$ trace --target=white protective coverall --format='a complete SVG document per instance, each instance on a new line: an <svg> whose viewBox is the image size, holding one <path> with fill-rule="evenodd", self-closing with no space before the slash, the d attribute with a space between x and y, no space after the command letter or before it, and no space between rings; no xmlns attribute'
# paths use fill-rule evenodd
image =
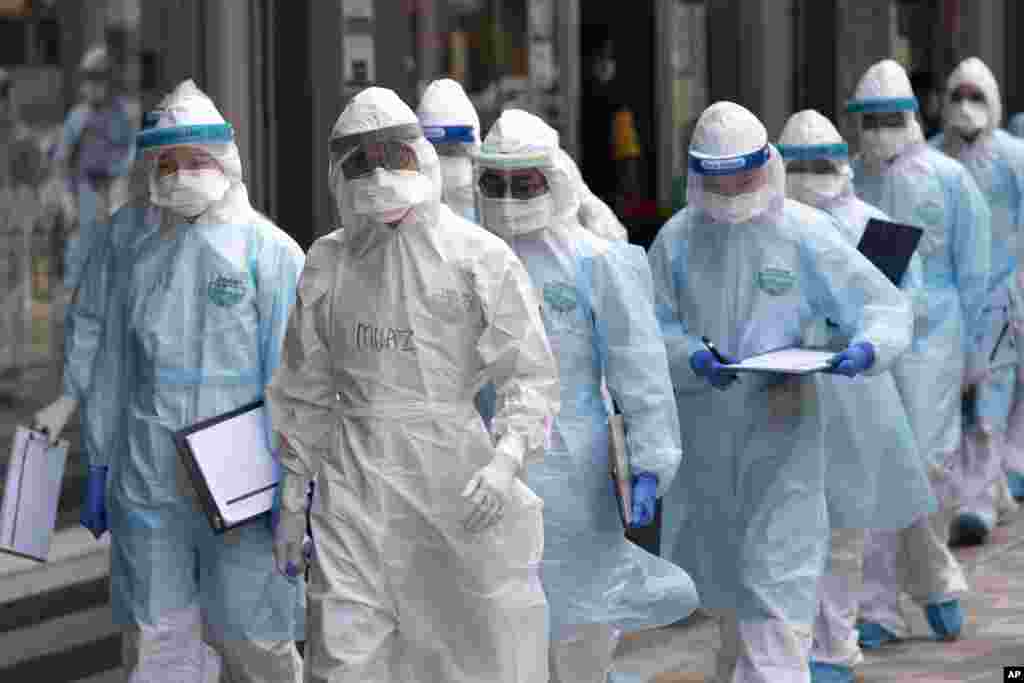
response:
<svg viewBox="0 0 1024 683"><path fill-rule="evenodd" d="M918 248L924 267L924 303L917 309L913 344L892 370L941 507L939 511L901 531L869 531L866 542L861 620L889 632L885 638L907 634L906 621L899 608L899 594L903 590L935 617L931 627L943 637L956 637L961 617L937 614L968 589L963 571L946 546L949 522L957 500L956 462L960 451L961 421L961 389L964 372L965 341L963 330L978 321L985 298L990 259L990 214L984 198L964 166L926 145L913 112L918 106L905 70L893 60L883 60L867 70L846 110L859 115L861 155L854 163L854 188L860 198L884 211L893 221L914 225L925 230ZM864 130L863 119L866 114L901 114L903 126Z"/></svg>
<svg viewBox="0 0 1024 683"><path fill-rule="evenodd" d="M867 374L883 374L910 342L912 317L909 300L844 239L833 219L822 211L785 199L785 169L760 120L740 105L722 101L707 108L698 121L690 147L687 206L662 228L649 253L655 285L657 308L677 397L685 462L665 500L666 533L676 538L670 558L693 575L704 606L720 611L722 627L716 679L720 683L810 681L808 665L817 600L816 588L826 560L829 536L825 490L824 415L816 382L810 377L749 374L719 392L695 373L704 335L735 360L801 343L804 329L814 320L828 317L848 329L854 342L876 349ZM739 193L726 194L708 188L739 180Z"/></svg>
<svg viewBox="0 0 1024 683"><path fill-rule="evenodd" d="M822 374L817 376L827 416L825 438L827 457L826 486L832 539L827 570L819 585L819 602L812 653L812 672L819 666L846 674L852 681L852 668L862 661L856 626L857 607L862 577L864 530L870 528L900 530L936 508L925 467L891 372L870 377L846 378ZM841 231L849 243L857 246L870 219L889 220L885 214L854 196L847 145L831 122L813 109L793 114L780 135L779 150L787 164L787 196L825 211L837 219ZM822 343L838 351L849 344L848 336L831 321L819 321L816 330L823 339L807 342L816 345ZM923 283L920 259L915 254L899 286L912 303ZM830 172L813 172L815 163L824 165Z"/></svg>
<svg viewBox="0 0 1024 683"><path fill-rule="evenodd" d="M467 482L494 478L495 468L509 466L521 475L525 463L544 456L545 421L558 412L558 373L526 270L505 242L455 214L441 202L441 175L437 154L423 135L417 116L393 91L372 87L356 95L340 115L332 132L330 185L345 228L318 240L308 255L284 347L282 364L268 393L273 426L286 440L282 493L284 512L298 519L304 515L306 483L316 480L316 493L311 512L316 548L310 582L306 680L318 683L478 683L534 683L547 680L547 605L538 574L543 548L542 501L516 475L484 502L497 501L495 523L483 529L465 522L481 509L463 495ZM493 442L472 401L487 380L498 386ZM283 520L278 531L291 527L293 536L276 541L296 558L303 527ZM368 161L379 153L387 161L386 170Z"/></svg>
<svg viewBox="0 0 1024 683"><path fill-rule="evenodd" d="M959 477L960 511L953 528L954 541L983 542L996 524L1000 512L1009 513L1016 507L1007 491L1006 473L1024 471L1024 456L1007 445L1007 427L1015 395L1019 365L1017 347L1021 315L1011 291L1016 288L1021 231L1024 226L1024 142L999 128L1002 122L1002 102L996 78L982 60L974 57L962 61L949 77L944 102L944 132L931 141L934 146L962 163L971 174L988 203L991 213L991 271L987 296L977 328L966 330L975 343L967 374L967 383L975 386L973 410L963 435ZM978 91L984 101L954 98L961 85L969 85Z"/></svg>

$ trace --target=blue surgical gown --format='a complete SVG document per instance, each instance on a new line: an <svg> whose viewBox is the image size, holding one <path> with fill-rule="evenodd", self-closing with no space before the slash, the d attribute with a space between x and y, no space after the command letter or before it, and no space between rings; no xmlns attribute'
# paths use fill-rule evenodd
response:
<svg viewBox="0 0 1024 683"><path fill-rule="evenodd" d="M545 546L541 574L550 609L552 639L561 641L574 626L607 622L628 631L663 626L685 618L698 606L693 582L682 569L643 550L625 538L609 476L608 455L608 412L600 390L603 376L624 417L632 470L657 475L660 495L671 486L680 462L679 431L665 354L654 313L651 274L642 249L629 244L606 242L570 219L551 228L512 239L509 243L526 268L541 301L544 324L560 370L561 411L554 421L545 460L528 465L527 483L544 501Z"/></svg>
<svg viewBox="0 0 1024 683"><path fill-rule="evenodd" d="M869 374L882 374L910 342L912 316L909 300L844 239L831 216L788 199L782 206L743 224L717 224L692 207L680 211L661 229L649 253L659 318L676 395L685 461L663 503L669 557L693 576L705 607L736 610L740 619L774 619L811 625L815 615L817 581L824 568L829 539L825 489L825 463L823 410L817 384L811 377L748 374L724 392L714 389L692 371L689 358L702 347L701 336L707 336L725 353L740 359L767 351L801 344L803 331L814 319L830 318L852 331L852 341L873 343L877 355Z"/></svg>
<svg viewBox="0 0 1024 683"><path fill-rule="evenodd" d="M975 181L961 164L922 143L906 151L879 174L868 174L859 164L855 164L855 190L860 198L882 210L895 221L920 227L925 231L917 248L923 264L925 305L917 314L913 344L892 371L922 452L931 466L944 466L959 452L961 432L961 390L966 352L971 346L965 332L978 326L986 300L991 256L990 210Z"/></svg>
<svg viewBox="0 0 1024 683"><path fill-rule="evenodd" d="M87 268L81 292L71 312L75 319L75 344L70 348L65 391L86 397L91 463L109 466L107 501L112 538L111 581L113 615L119 624L154 624L165 611L184 608L198 600L215 637L266 641L300 639L303 631L303 585L279 575L271 558L272 537L263 519L252 521L226 537L214 535L198 506L172 437L175 431L261 398L279 360L282 340L304 258L298 244L249 207L242 188L236 185L226 201L236 221L175 225L173 217L144 203L132 203L114 214L111 228Z"/></svg>
<svg viewBox="0 0 1024 683"><path fill-rule="evenodd" d="M891 373L886 372L878 375L852 378L825 374L816 375L825 412L826 488L830 525L837 529L899 529L907 527L920 516L934 511L937 506L929 483L927 466L921 454ZM824 208L836 219L841 232L849 244L858 245L870 218L890 221L883 212L852 195ZM901 284L901 289L913 303L922 284L921 260L915 254ZM833 350L840 351L850 343L850 333L825 322L826 342Z"/></svg>

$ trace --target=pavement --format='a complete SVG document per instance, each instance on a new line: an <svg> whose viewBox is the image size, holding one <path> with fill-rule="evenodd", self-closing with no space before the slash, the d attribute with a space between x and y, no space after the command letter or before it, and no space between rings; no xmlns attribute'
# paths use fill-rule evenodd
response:
<svg viewBox="0 0 1024 683"><path fill-rule="evenodd" d="M73 445L63 496L60 517L49 563L41 564L0 555L0 681L111 683L124 680L120 664L120 640L109 609L109 537L98 543L76 523L84 471L77 452L77 419L64 432ZM1019 510L1006 526L996 528L988 545L954 551L966 568L972 591L963 599L967 616L964 638L952 643L933 642L922 612L908 601L904 609L911 620L912 636L907 640L867 654L857 672L861 683L881 682L918 683L975 683L1003 681L1003 666L1024 666L1024 512ZM711 681L718 628L700 610L683 624L656 630L626 635L616 654L614 669L650 683L695 683ZM60 382L57 371L41 359L23 372L13 401L0 402L0 444L9 444L15 425L28 423L33 413L54 398ZM636 538L650 548L657 540ZM8 455L0 450L0 467Z"/></svg>
<svg viewBox="0 0 1024 683"><path fill-rule="evenodd" d="M953 550L967 571L971 591L964 599L966 622L962 639L948 644L933 641L922 611L907 599L903 606L913 632L907 640L865 653L865 662L856 670L860 683L1000 683L1004 682L1003 666L1024 666L1024 510L1011 517L1010 523L995 530L989 543L980 547ZM682 625L626 636L616 654L615 669L653 683L703 683L712 681L718 629L713 621L698 613Z"/></svg>

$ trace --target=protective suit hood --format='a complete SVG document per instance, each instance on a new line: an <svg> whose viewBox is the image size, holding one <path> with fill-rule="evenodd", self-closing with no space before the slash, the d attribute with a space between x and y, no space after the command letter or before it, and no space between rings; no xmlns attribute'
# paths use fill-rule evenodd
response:
<svg viewBox="0 0 1024 683"><path fill-rule="evenodd" d="M475 216L475 204L471 155L479 150L481 137L479 115L460 83L451 79L439 79L429 84L423 94L417 113L427 140L433 144L455 145L463 149L465 155L440 157L440 165L442 173L442 200L462 216Z"/></svg>
<svg viewBox="0 0 1024 683"><path fill-rule="evenodd" d="M846 108L848 113L859 114L893 112L902 112L905 120L905 127L865 132L861 116L856 116L862 156L876 166L878 161L877 156L887 156L889 160L903 154L910 147L924 142L924 134L914 114L919 107L908 76L903 67L891 58L876 63L866 71L856 87L853 99L848 102ZM873 153L869 147L878 148Z"/></svg>
<svg viewBox="0 0 1024 683"><path fill-rule="evenodd" d="M785 125L779 140L778 148L784 161L825 159L833 163L839 170L837 179L827 175L818 178L810 177L814 174L794 174L786 171L787 195L796 200L821 208L853 196L853 173L849 161L848 146L832 122L815 110L805 110L792 115Z"/></svg>
<svg viewBox="0 0 1024 683"><path fill-rule="evenodd" d="M537 116L518 109L509 109L504 111L488 133L476 158L477 174L488 168L505 169L517 169L536 168L542 172L548 184L552 210L550 229L559 225L574 222L580 207L580 198L573 183L568 158L560 149L558 133ZM486 203L486 198L481 198L481 203Z"/></svg>
<svg viewBox="0 0 1024 683"><path fill-rule="evenodd" d="M414 151L420 174L430 182L426 200L412 206L397 228L406 229L414 225L422 225L431 228L438 224L442 190L442 184L439 158L434 148L422 134L421 124L415 113L392 90L371 86L357 94L338 117L331 135L332 142L345 138L395 129L411 130L412 126L419 130L419 135L409 142ZM392 229L390 225L377 222L365 214L356 212L351 181L346 180L339 164L332 161L329 170L329 184L344 230L344 241L361 252L369 248L380 239L386 239Z"/></svg>
<svg viewBox="0 0 1024 683"><path fill-rule="evenodd" d="M612 209L602 200L594 194L584 180L576 162L563 150L559 150L558 154L564 158L564 165L570 175L572 183L580 200L580 208L578 214L579 222L585 229L602 238L613 241L628 241L628 233Z"/></svg>
<svg viewBox="0 0 1024 683"><path fill-rule="evenodd" d="M970 57L961 62L949 77L943 101L943 151L955 157L961 153L964 147L973 146L968 144L958 132L958 128L968 122L962 119L978 116L984 119L973 144L977 144L991 137L992 132L1001 125L1003 116L1001 97L999 87L994 75L984 62L976 57ZM963 84L973 85L981 91L985 101L984 105L973 103L954 103L952 97L953 93Z"/></svg>
<svg viewBox="0 0 1024 683"><path fill-rule="evenodd" d="M689 171L687 181L687 203L712 216L717 222L734 223L746 222L767 212L775 213L781 210L785 196L785 171L779 152L769 143L766 129L753 113L738 104L722 101L709 106L697 121L689 148ZM763 168L767 178L755 191L730 197L713 193L708 188L707 178L731 175Z"/></svg>

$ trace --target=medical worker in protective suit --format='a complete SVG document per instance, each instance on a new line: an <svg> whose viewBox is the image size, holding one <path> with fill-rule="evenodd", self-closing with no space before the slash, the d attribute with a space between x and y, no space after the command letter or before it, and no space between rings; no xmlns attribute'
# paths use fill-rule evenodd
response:
<svg viewBox="0 0 1024 683"><path fill-rule="evenodd" d="M893 60L884 60L867 69L846 109L857 117L860 135L860 155L853 163L855 192L862 199L884 211L894 221L919 227L924 231L917 249L924 271L923 302L917 307L913 345L893 368L893 374L941 508L903 531L871 530L866 539L860 635L862 647L874 647L907 634L908 628L898 602L902 590L923 607L933 632L942 639L958 638L964 618L958 597L968 589L963 571L946 547L949 521L956 504L957 486L956 475L961 433L961 398L967 330L976 328L985 302L990 260L990 214L986 201L964 166L926 145L914 113L917 106L906 71Z"/></svg>
<svg viewBox="0 0 1024 683"><path fill-rule="evenodd" d="M848 336L850 345L832 358L830 371L848 376L883 374L910 342L912 319L910 301L844 239L834 220L822 211L786 199L784 165L757 116L735 103L719 102L705 110L698 121L689 147L688 207L675 215L659 233L649 253L655 285L657 312L668 353L686 459L663 503L667 533L676 536L670 559L693 575L704 606L717 611L721 630L717 682L810 681L809 660L817 602L816 587L828 553L829 533L825 491L824 413L817 385L813 377L749 374L738 380L725 363L801 343L804 329L815 319L833 319ZM716 347L714 352L702 341L705 336Z"/></svg>
<svg viewBox="0 0 1024 683"><path fill-rule="evenodd" d="M988 295L977 327L965 331L975 342L967 373L973 410L963 438L959 513L954 522L951 534L953 543L974 544L985 542L1000 516L1013 512L1016 507L1007 488L1007 476L1011 477L1019 495L1024 496L1024 456L1007 445L1007 429L1017 381L1018 366L1016 333L1021 323L1019 310L1010 303L1018 271L1017 251L1024 222L1024 142L999 128L1002 121L1002 103L996 78L981 60L973 56L961 62L949 77L944 100L944 131L931 141L934 146L965 165L985 197L991 212L991 272L988 284Z"/></svg>
<svg viewBox="0 0 1024 683"><path fill-rule="evenodd" d="M545 547L542 577L551 610L551 681L559 683L606 683L620 629L633 630L663 626L687 617L698 604L694 585L684 571L626 540L608 473L608 414L600 391L603 377L624 418L633 478L633 527L652 523L656 500L671 484L680 461L678 422L665 353L654 314L650 271L641 247L597 238L578 224L579 197L567 156L558 146L558 133L539 118L522 110L506 109L489 132L477 157L476 187L484 227L509 243L526 267L541 303L545 325L558 361L562 388L561 411L555 420L546 458L528 468L528 484L544 499Z"/></svg>
<svg viewBox="0 0 1024 683"><path fill-rule="evenodd" d="M429 84L425 90L417 111L425 136L434 146L440 160L442 176L442 199L455 213L475 223L480 223L476 200L471 156L479 150L481 133L478 113L460 83L450 79L440 79ZM590 191L583 180L575 163L566 154L567 168L572 178L573 186L580 197L578 217L580 223L588 230L607 239L627 240L626 231L610 208ZM475 401L490 430L496 397L494 385L489 383L482 388Z"/></svg>
<svg viewBox="0 0 1024 683"><path fill-rule="evenodd" d="M862 662L856 624L864 545L864 530L869 528L898 530L907 527L919 516L936 509L925 466L891 374L887 373L850 379L823 374L816 376L825 416L826 486L831 542L827 569L819 584L819 601L810 660L813 683L854 682L853 668ZM889 220L885 214L854 196L847 145L829 119L810 109L792 115L783 129L778 147L786 166L786 196L832 214L848 244L858 245L870 219ZM826 346L840 351L849 344L849 334L829 320L818 320L804 341L812 346ZM923 283L920 259L915 255L900 285L911 303Z"/></svg>
<svg viewBox="0 0 1024 683"><path fill-rule="evenodd" d="M545 422L558 411L558 374L527 272L507 244L442 205L440 161L413 111L391 90L373 87L358 93L339 116L332 133L329 182L344 228L316 241L307 258L279 369L268 393L273 426L283 437L282 520L274 543L280 571L300 568L307 482L317 482L311 517L317 548L311 570L306 680L318 683L372 682L529 683L547 680L547 605L538 572L543 548L542 501L523 482L526 464L543 457ZM493 440L484 427L472 399L487 380L498 387Z"/></svg>
<svg viewBox="0 0 1024 683"><path fill-rule="evenodd" d="M114 65L105 47L100 45L90 48L84 56L79 67L81 102L72 109L65 122L63 135L57 149L56 160L65 165L69 184L77 200L78 230L67 242L65 249L64 279L66 288L71 291L78 283L92 247L104 239L100 232L104 230L118 200L118 194L134 160L136 125L131 116L128 101L114 90Z"/></svg>
<svg viewBox="0 0 1024 683"><path fill-rule="evenodd" d="M81 289L72 306L74 337L66 352L65 396L36 418L55 437L79 399L84 403L84 430L90 470L82 522L98 536L111 530L111 586L114 617L126 629L123 661L130 681L211 680L202 639L221 656L221 680L240 682L302 681L302 663L293 641L303 638L303 583L280 575L273 563L270 519L259 519L220 536L214 535L179 460L173 432L260 399L277 363L304 256L295 241L250 207L233 131L208 97L187 80L166 97L137 137L148 175L148 195L137 197L113 216L108 236L89 263Z"/></svg>
<svg viewBox="0 0 1024 683"><path fill-rule="evenodd" d="M479 223L475 199L470 156L480 145L480 123L477 111L460 84L452 79L440 79L429 84L425 90L417 111L427 139L434 144L441 161L443 187L442 200L458 214L474 222ZM601 237L612 240L627 240L627 232L610 207L590 191L583 179L576 164L572 162L569 169L580 197L579 222L587 229Z"/></svg>
<svg viewBox="0 0 1024 683"><path fill-rule="evenodd" d="M1012 116L1007 127L1010 133L1018 137L1024 137L1024 112L1021 112Z"/></svg>

